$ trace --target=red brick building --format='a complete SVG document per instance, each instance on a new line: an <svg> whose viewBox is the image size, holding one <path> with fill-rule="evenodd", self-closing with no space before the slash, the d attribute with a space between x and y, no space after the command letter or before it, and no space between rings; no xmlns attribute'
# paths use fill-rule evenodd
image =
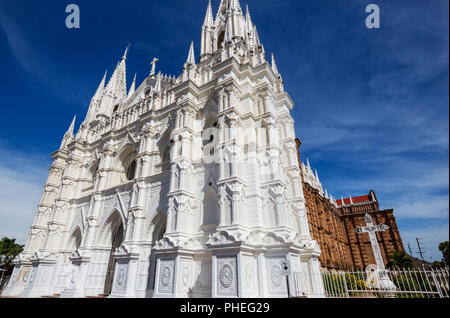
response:
<svg viewBox="0 0 450 318"><path fill-rule="evenodd" d="M393 251L404 251L404 246L396 222L393 209L381 210L375 193L372 189L368 195L353 197L337 200L328 194L327 190L323 190L317 171L313 172L308 160L307 164L302 164L299 151L299 164L301 171L303 187L312 238L317 240L322 250L320 260L323 267L336 269L359 268L364 268L371 264L375 264L375 261L368 234L355 234L355 228L359 226L365 226L364 216L366 213L372 216L374 224L384 223L389 226L389 230L376 233L384 262L388 263L388 255ZM302 143L297 140L298 150Z"/></svg>

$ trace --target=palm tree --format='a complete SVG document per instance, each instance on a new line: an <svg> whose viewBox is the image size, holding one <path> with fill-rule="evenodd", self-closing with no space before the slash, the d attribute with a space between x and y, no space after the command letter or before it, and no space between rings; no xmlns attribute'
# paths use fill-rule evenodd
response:
<svg viewBox="0 0 450 318"><path fill-rule="evenodd" d="M4 237L0 242L0 262L3 266L3 270L1 275L0 282L4 281L3 280L4 273L10 268L15 257L22 252L23 248L23 246L15 243L16 239L10 239L6 237Z"/></svg>
<svg viewBox="0 0 450 318"><path fill-rule="evenodd" d="M393 251L388 257L389 261L387 265L387 268L409 268L413 267L413 262L411 258L407 255L405 251Z"/></svg>

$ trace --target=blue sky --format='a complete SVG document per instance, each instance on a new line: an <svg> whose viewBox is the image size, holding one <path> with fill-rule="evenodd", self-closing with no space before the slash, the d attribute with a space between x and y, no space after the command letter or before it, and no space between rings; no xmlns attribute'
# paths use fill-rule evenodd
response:
<svg viewBox="0 0 450 318"><path fill-rule="evenodd" d="M246 0L267 53L274 53L287 90L296 104L292 114L295 120L297 136L302 140L302 157L309 157L313 167L318 169L321 180L330 193L338 198L366 194L371 189L375 190L382 208L394 208L405 246L409 243L416 252L415 237L422 237L427 257L441 258L436 244L449 238L449 107L449 67L448 0ZM112 0L106 1L66 0L0 0L0 108L0 236L12 236L24 243L36 209L51 161L50 153L56 150L74 114L78 114L77 126L84 117L91 99L105 70L112 71L127 45L131 44L127 64L129 86L135 72L139 83L149 74L151 58L159 57L158 71L179 76L188 53L189 43L194 40L197 55L200 43L200 31L208 0ZM71 31L65 27L65 7L71 3L79 4L81 12L81 29ZM381 28L368 30L365 26L365 7L374 2L381 8ZM218 8L219 0L213 0L214 12Z"/></svg>

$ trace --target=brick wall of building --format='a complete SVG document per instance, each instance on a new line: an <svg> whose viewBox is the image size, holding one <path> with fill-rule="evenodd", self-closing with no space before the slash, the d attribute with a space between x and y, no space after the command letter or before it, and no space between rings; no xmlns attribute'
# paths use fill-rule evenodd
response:
<svg viewBox="0 0 450 318"><path fill-rule="evenodd" d="M364 214L370 214L375 225L383 223L389 226L389 230L376 233L385 265L388 261L388 255L393 251L404 251L404 246L396 222L393 209L380 210L375 192L371 190L368 195L357 197L353 199L349 198L337 201L337 207L317 190L304 181L300 153L298 155L300 169L302 176L304 193L311 234L314 240L318 241L322 251L320 259L322 267L336 269L365 268L370 264L375 264L368 233L356 234L355 228L359 226L365 226ZM302 143L297 140L298 150Z"/></svg>

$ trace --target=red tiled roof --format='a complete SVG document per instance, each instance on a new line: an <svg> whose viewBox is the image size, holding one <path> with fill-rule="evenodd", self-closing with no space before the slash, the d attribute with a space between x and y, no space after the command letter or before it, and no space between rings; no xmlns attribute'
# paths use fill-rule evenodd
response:
<svg viewBox="0 0 450 318"><path fill-rule="evenodd" d="M352 197L352 201L354 204L357 203L367 202L371 202L371 200L369 197L369 195L362 195L364 196ZM350 198L344 198L344 201L345 205L350 205ZM338 200L336 200L336 202L338 206L342 205L342 200L340 199Z"/></svg>

